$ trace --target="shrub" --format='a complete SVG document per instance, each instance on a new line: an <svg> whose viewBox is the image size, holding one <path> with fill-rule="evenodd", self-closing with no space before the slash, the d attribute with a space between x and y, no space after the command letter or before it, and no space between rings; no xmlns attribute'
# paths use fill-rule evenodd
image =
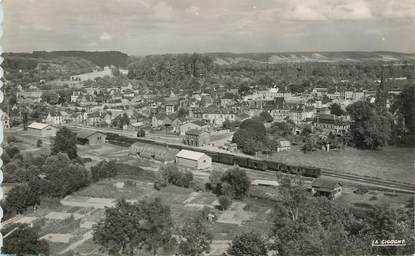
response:
<svg viewBox="0 0 415 256"><path fill-rule="evenodd" d="M117 169L115 161L110 161L108 162L104 160L105 161L102 161L95 166L91 167L92 180L94 181L98 181L100 179L113 177L117 175Z"/></svg>
<svg viewBox="0 0 415 256"><path fill-rule="evenodd" d="M6 146L5 150L8 155L10 158L14 158L16 155L20 153L20 152L16 145L12 144L8 144L10 145Z"/></svg>
<svg viewBox="0 0 415 256"><path fill-rule="evenodd" d="M18 142L17 138L14 136L8 136L7 139L7 143L10 143L8 144L13 143L14 143Z"/></svg>
<svg viewBox="0 0 415 256"><path fill-rule="evenodd" d="M38 139L36 144L38 148L42 147L43 141L40 139Z"/></svg>
<svg viewBox="0 0 415 256"><path fill-rule="evenodd" d="M232 199L227 196L222 195L218 197L218 201L220 205L220 209L223 210L227 210L230 206L232 203Z"/></svg>
<svg viewBox="0 0 415 256"><path fill-rule="evenodd" d="M166 165L168 166L163 166L161 170L161 175L163 178L167 183L182 187L189 188L193 179L193 174L189 171L182 171L177 168L177 166L173 165Z"/></svg>
<svg viewBox="0 0 415 256"><path fill-rule="evenodd" d="M191 186L193 190L198 191L204 191L205 187L205 183L198 181L194 180L191 182Z"/></svg>

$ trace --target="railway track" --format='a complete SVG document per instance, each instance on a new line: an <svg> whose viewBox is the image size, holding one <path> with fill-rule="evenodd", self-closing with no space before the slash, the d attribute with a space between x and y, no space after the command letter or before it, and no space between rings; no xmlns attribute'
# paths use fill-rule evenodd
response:
<svg viewBox="0 0 415 256"><path fill-rule="evenodd" d="M401 182L389 180L385 180L380 178L372 177L365 176L347 173L340 173L332 170L326 169L321 169L321 174L328 177L344 179L350 181L362 183L370 185L373 185L380 186L394 190L404 190L412 193L415 194L415 185L408 183Z"/></svg>
<svg viewBox="0 0 415 256"><path fill-rule="evenodd" d="M394 191L403 191L415 194L415 185L410 183L401 182L373 177L366 176L349 173L340 173L337 171L321 168L320 167L322 176L333 178L343 179L354 183L358 183L366 185L369 185L386 188L386 189ZM185 148L191 150L203 152L212 151L207 149L202 149L189 146L181 145L176 145L175 143L163 142L155 140L141 138L139 139L130 137L130 139L134 139L134 141L139 141L143 143L146 143L158 145L167 145L173 148ZM129 142L114 140L109 140L109 143L117 144L118 145L127 147L133 143ZM264 173L264 171L260 171L252 168L246 168L254 171L258 174L260 172ZM236 157L240 157L240 155L226 152L227 155L231 155ZM254 157L248 156L243 156L246 157L252 158ZM121 136L121 137L129 138L125 136ZM221 153L219 152L213 152L216 153Z"/></svg>
<svg viewBox="0 0 415 256"><path fill-rule="evenodd" d="M360 175L349 173L340 173L337 171L321 168L321 175L331 178L336 178L346 180L353 183L362 184L372 186L381 187L393 191L400 191L408 193L415 194L415 185L408 183L400 182L391 180L387 180L379 178ZM170 143L164 143L157 141L150 141L146 138L145 140L141 139L140 142L162 145L162 144L169 145L169 147L175 148L177 145ZM110 140L111 141L108 142L127 147L132 144L115 140ZM269 173L272 171L265 171L244 167L256 173L257 175L261 173L265 174L264 176L269 176L265 173ZM186 146L190 150L205 152L210 150L202 149ZM238 155L231 153L225 153L231 155L238 157ZM273 170L272 173L276 173Z"/></svg>

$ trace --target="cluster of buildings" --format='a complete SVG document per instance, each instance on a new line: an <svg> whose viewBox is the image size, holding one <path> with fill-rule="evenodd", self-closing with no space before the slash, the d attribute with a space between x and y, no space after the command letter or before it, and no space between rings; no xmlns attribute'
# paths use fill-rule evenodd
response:
<svg viewBox="0 0 415 256"><path fill-rule="evenodd" d="M306 93L292 93L286 89L271 88L258 90L250 87L249 93L243 96L239 94L238 89L226 87L222 85L207 86L202 90L195 91L177 88L173 90L161 87L153 87L125 79L120 86L106 84L101 87L95 83L88 83L90 80L105 76L112 76L109 68L94 72L70 77L70 81L82 84L84 86L72 88L72 93L66 103L54 104L42 103L42 92L38 87L33 85L25 89L20 86L17 87L17 100L26 102L26 105L47 104L49 111L42 113L42 117L32 121L55 127L69 124L95 127L134 130L144 129L181 137L184 144L195 146L210 145L210 133L226 129L225 122L234 124L255 116L259 116L263 111L268 112L275 122L283 122L290 121L300 127L305 124L310 125L318 131L340 135L346 135L350 128L350 121L348 116L336 116L331 114L329 108L331 104L336 103L344 110L349 104L362 99L374 100L377 92L367 91L356 92L352 91L341 91L329 92L328 88L318 87ZM9 120L3 120L4 124Z"/></svg>

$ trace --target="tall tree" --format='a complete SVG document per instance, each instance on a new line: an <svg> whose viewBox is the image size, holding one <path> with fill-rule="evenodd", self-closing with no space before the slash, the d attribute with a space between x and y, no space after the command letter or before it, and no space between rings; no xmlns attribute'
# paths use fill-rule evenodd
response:
<svg viewBox="0 0 415 256"><path fill-rule="evenodd" d="M47 242L43 240L39 240L38 230L32 228L25 224L21 224L17 226L13 226L7 230L3 234L3 246L1 249L2 253L13 254L17 256L32 255L46 256L49 255L49 246Z"/></svg>
<svg viewBox="0 0 415 256"><path fill-rule="evenodd" d="M397 114L400 119L400 124L402 127L402 131L405 142L408 142L414 145L415 141L414 137L415 135L415 119L414 115L415 111L415 84L411 84L403 90L400 95L396 98L391 107L391 111Z"/></svg>
<svg viewBox="0 0 415 256"><path fill-rule="evenodd" d="M337 116L341 116L345 114L346 112L341 108L340 104L336 103L332 103L329 107L330 113Z"/></svg>
<svg viewBox="0 0 415 256"><path fill-rule="evenodd" d="M182 240L179 244L179 251L180 255L195 256L202 255L204 252L209 251L211 242L213 237L209 231L205 222L200 216L198 216L190 220L186 221L180 231L180 233Z"/></svg>
<svg viewBox="0 0 415 256"><path fill-rule="evenodd" d="M123 200L118 201L115 207L106 209L105 214L105 218L94 227L94 232L93 237L94 241L108 249L110 254L116 254L121 253L131 255L136 255L141 250L149 251L156 255L158 248L168 243L171 239L173 223L171 217L170 208L161 203L161 199L157 198L149 201L140 201L135 204L131 204Z"/></svg>
<svg viewBox="0 0 415 256"><path fill-rule="evenodd" d="M76 144L77 140L76 134L66 127L62 127L56 134L55 141L52 147L52 154L56 154L60 152L65 153L69 156L70 159L73 159L77 158L77 148Z"/></svg>
<svg viewBox="0 0 415 256"><path fill-rule="evenodd" d="M22 184L24 185L19 185L10 190L5 200L4 207L8 209L6 210L9 212L14 212L18 214L22 214L28 207L36 205L40 203L39 195L38 195L32 191L30 187L26 184Z"/></svg>
<svg viewBox="0 0 415 256"><path fill-rule="evenodd" d="M384 146L387 144L391 137L391 120L389 116L385 115L381 115L377 113L373 105L365 101L358 101L348 106L347 110L351 117L353 121L351 125L351 130L352 140L356 147L366 149L375 149L379 147Z"/></svg>

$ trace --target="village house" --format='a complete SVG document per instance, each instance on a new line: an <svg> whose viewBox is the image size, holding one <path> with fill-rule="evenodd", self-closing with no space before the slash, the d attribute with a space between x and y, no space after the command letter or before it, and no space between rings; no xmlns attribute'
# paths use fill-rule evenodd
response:
<svg viewBox="0 0 415 256"><path fill-rule="evenodd" d="M287 140L279 140L278 143L277 148L277 152L289 151L291 148L291 142Z"/></svg>
<svg viewBox="0 0 415 256"><path fill-rule="evenodd" d="M315 118L313 124L314 128L320 129L326 132L327 133L332 133L338 135L343 135L347 134L350 130L350 122L344 119L346 118L342 117L338 117L334 115L330 114L317 114Z"/></svg>
<svg viewBox="0 0 415 256"><path fill-rule="evenodd" d="M220 109L216 107L212 106L204 110L202 110L202 119L208 121L211 125L218 126L222 126L225 120L234 121L236 120L236 114L226 109Z"/></svg>
<svg viewBox="0 0 415 256"><path fill-rule="evenodd" d="M172 128L172 132L175 133L180 133L180 128L186 120L186 119L182 117L182 118L175 117L175 119L173 116L172 120L173 119L171 123Z"/></svg>
<svg viewBox="0 0 415 256"><path fill-rule="evenodd" d="M198 130L202 130L206 131L208 128L208 127L207 123L202 120L196 120L191 122L185 123L184 123L179 127L179 131L180 135L184 136L187 131L190 130L194 129Z"/></svg>
<svg viewBox="0 0 415 256"><path fill-rule="evenodd" d="M65 123L64 118L61 113L60 111L55 111L53 112L49 112L45 120L46 123L49 124L56 126L60 126L64 124Z"/></svg>
<svg viewBox="0 0 415 256"><path fill-rule="evenodd" d="M185 137L183 141L184 144L192 146L198 146L196 147L208 145L210 141L210 137L208 133L207 132L195 129L190 129L192 130L188 130L185 134Z"/></svg>
<svg viewBox="0 0 415 256"><path fill-rule="evenodd" d="M315 88L312 90L312 94L316 97L320 97L319 98L324 96L328 94L328 89L326 88Z"/></svg>
<svg viewBox="0 0 415 256"><path fill-rule="evenodd" d="M74 102L78 102L81 96L82 95L80 91L73 91L72 95L71 96L71 102L76 103Z"/></svg>
<svg viewBox="0 0 415 256"><path fill-rule="evenodd" d="M92 126L98 126L103 120L104 115L97 111L95 111L95 112L87 114L87 119L86 121L87 125Z"/></svg>
<svg viewBox="0 0 415 256"><path fill-rule="evenodd" d="M186 150L181 150L180 152L176 154L175 160L177 165L186 168L198 169L198 170L211 168L212 164L212 160L209 156L204 153Z"/></svg>
<svg viewBox="0 0 415 256"><path fill-rule="evenodd" d="M178 110L179 101L179 97L177 97L172 91L170 95L170 96L164 99L165 109L166 114L169 114L167 115L174 113Z"/></svg>
<svg viewBox="0 0 415 256"><path fill-rule="evenodd" d="M322 178L318 178L313 181L311 185L312 189L312 194L316 196L325 196L329 198L330 199L335 199L341 195L342 191L342 184L339 182L334 180Z"/></svg>
<svg viewBox="0 0 415 256"><path fill-rule="evenodd" d="M1 120L3 124L3 128L8 129L11 127L10 118L8 114L4 112L2 112L1 116Z"/></svg>
<svg viewBox="0 0 415 256"><path fill-rule="evenodd" d="M49 124L33 122L33 123L28 126L28 131L32 136L42 138L48 137L52 137L56 136L57 128L56 128Z"/></svg>

